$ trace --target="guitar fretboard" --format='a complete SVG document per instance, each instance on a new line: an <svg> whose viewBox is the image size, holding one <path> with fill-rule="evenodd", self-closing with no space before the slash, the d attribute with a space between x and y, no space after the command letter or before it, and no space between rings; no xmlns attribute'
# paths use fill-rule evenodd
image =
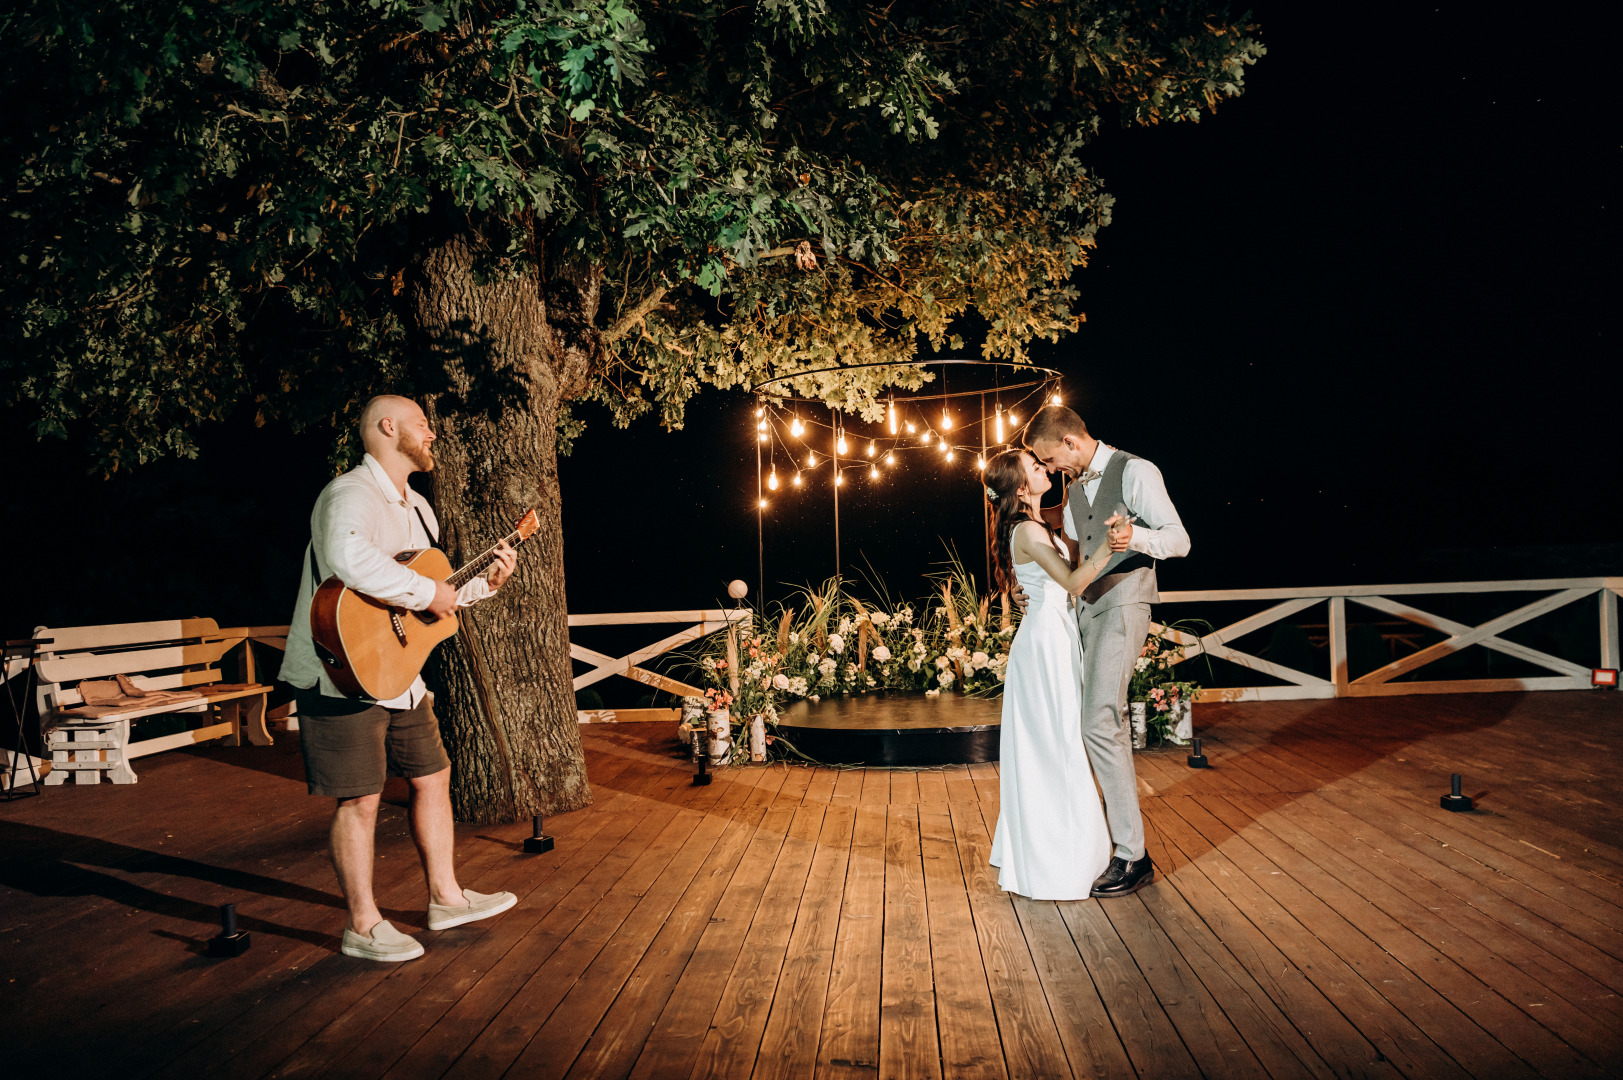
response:
<svg viewBox="0 0 1623 1080"><path fill-rule="evenodd" d="M458 590L465 584L486 571L495 562L497 543L455 571L447 580L447 584ZM502 538L509 546L515 549L523 543L526 537L516 530Z"/></svg>

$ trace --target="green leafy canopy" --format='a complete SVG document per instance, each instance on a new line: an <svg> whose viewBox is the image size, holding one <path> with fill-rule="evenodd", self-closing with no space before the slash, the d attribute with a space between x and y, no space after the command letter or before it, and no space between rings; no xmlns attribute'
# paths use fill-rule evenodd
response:
<svg viewBox="0 0 1623 1080"><path fill-rule="evenodd" d="M490 241L486 276L546 275L549 267L590 266L602 283L592 331L603 345L582 397L607 405L618 423L650 410L675 427L693 393L831 365L912 360L921 348L961 348L953 322L972 307L987 319L986 356L1024 360L1028 343L1072 331L1079 321L1072 281L1112 203L1083 157L1100 124L1192 120L1242 89L1245 68L1264 53L1251 24L1211 3L761 0L750 6L694 0L545 0L410 2L19 0L0 13L6 99L0 289L6 320L0 399L28 409L41 435L91 434L108 468L193 449L192 432L247 402L300 424L344 416L371 391L410 384L421 346L401 285L428 236L471 227ZM885 386L919 384L917 370L877 368L799 380L795 389L872 417Z"/></svg>

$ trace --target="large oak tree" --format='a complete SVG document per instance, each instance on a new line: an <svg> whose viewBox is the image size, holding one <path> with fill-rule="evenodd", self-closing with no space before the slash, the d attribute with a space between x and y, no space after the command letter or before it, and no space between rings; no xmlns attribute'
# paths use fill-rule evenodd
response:
<svg viewBox="0 0 1623 1080"><path fill-rule="evenodd" d="M109 470L192 450L197 428L251 402L262 416L344 425L367 395L390 388L419 397L439 432L434 492L452 559L479 549L531 505L543 512L539 555L437 660L442 715L458 766L454 799L462 819L491 822L577 807L589 799L571 695L556 458L581 428L574 407L597 402L620 424L648 412L676 428L693 393L816 368L911 359L922 349L959 348L953 320L973 308L986 319L985 354L1022 360L1028 343L1076 328L1073 276L1109 215L1110 199L1084 160L1100 124L1193 120L1242 89L1244 68L1263 53L1252 27L1218 3L1030 0L755 0L525 0L428 3L320 0L19 0L0 14L0 76L5 86L0 293L5 312L0 394L27 409L42 436L84 436ZM795 389L873 419L886 386L918 384L916 369L873 368L800 380Z"/></svg>

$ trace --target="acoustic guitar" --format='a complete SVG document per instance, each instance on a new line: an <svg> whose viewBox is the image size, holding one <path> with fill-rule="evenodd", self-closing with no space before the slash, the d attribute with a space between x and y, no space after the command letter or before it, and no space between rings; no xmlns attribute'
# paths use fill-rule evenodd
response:
<svg viewBox="0 0 1623 1080"><path fill-rule="evenodd" d="M317 588L311 603L311 629L316 651L334 685L346 695L385 701L400 696L412 685L435 646L456 633L460 623L454 612L440 619L430 613L390 606L347 587L337 576L329 577ZM394 559L419 574L445 582L456 590L487 570L495 562L496 544L454 572L444 552L437 548L401 551ZM532 509L517 524L514 531L502 539L515 549L536 532L540 521Z"/></svg>

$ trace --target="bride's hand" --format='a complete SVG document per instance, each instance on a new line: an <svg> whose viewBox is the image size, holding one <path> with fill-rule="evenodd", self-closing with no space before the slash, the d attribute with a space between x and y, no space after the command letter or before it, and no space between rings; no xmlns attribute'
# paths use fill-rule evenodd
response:
<svg viewBox="0 0 1623 1080"><path fill-rule="evenodd" d="M1105 546L1113 553L1126 551L1133 532L1133 517L1115 513L1105 523L1109 531L1108 541Z"/></svg>

